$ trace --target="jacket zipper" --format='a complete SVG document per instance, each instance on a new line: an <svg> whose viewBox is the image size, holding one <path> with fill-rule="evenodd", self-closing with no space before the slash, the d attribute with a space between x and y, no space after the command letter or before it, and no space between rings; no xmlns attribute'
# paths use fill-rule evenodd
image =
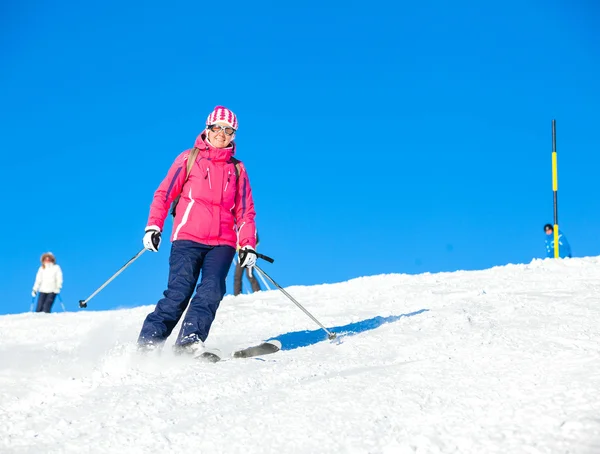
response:
<svg viewBox="0 0 600 454"><path fill-rule="evenodd" d="M231 171L228 171L228 178L226 182L225 189L224 187L224 192L226 192L230 179L231 175Z"/></svg>
<svg viewBox="0 0 600 454"><path fill-rule="evenodd" d="M207 166L207 176L209 184L209 188L212 189L212 186L211 181L209 168Z"/></svg>

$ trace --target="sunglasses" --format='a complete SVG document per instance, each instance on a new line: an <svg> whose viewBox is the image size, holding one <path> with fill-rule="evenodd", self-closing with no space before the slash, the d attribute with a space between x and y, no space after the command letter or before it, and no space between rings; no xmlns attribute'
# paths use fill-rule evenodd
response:
<svg viewBox="0 0 600 454"><path fill-rule="evenodd" d="M225 134L229 136L231 136L237 131L233 128L228 126L223 126L216 124L214 124L207 127L214 133L218 133L223 130Z"/></svg>

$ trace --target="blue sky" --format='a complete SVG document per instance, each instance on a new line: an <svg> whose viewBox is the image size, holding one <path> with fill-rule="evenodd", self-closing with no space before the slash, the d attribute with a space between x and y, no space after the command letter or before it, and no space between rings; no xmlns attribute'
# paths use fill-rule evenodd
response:
<svg viewBox="0 0 600 454"><path fill-rule="evenodd" d="M576 256L600 255L600 204L596 180L600 161L600 30L600 7L593 1L387 2L228 2L105 2L94 4L75 2L4 2L0 8L0 135L3 244L0 265L2 299L0 314L28 311L33 280L43 251L54 251L66 277L62 298L70 311L139 250L152 195L178 153L191 146L213 106L223 104L239 115L238 158L245 162L253 186L262 251L277 260L262 267L283 286L336 282L370 274L438 272L528 262L545 254L542 225L552 221L551 119L557 119L559 175L559 220ZM159 254L145 254L90 302L90 311L157 303L166 284L169 243L165 241Z"/></svg>

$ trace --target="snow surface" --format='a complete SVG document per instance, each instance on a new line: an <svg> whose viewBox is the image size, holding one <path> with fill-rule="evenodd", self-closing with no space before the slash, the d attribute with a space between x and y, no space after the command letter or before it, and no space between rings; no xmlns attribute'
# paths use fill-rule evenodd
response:
<svg viewBox="0 0 600 454"><path fill-rule="evenodd" d="M324 336L312 321L277 290L224 299L206 346L228 351L281 335L291 349L258 359L234 359L211 365L172 355L169 341L162 355L144 357L135 352L135 342L144 317L154 306L93 313L93 306L77 313L25 314L0 316L0 453L250 453L600 453L600 258L557 260L536 260L527 265L510 265L482 271L416 275L385 275L360 278L337 284L286 289L326 326L349 332L337 341L316 342Z"/></svg>

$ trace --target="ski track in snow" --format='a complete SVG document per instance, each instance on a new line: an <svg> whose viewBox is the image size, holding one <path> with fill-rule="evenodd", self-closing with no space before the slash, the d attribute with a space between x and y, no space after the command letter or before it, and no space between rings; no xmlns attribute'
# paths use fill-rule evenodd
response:
<svg viewBox="0 0 600 454"><path fill-rule="evenodd" d="M358 278L345 283L286 289L326 326L339 326L373 318L425 311L356 335L265 356L265 360L243 359L206 364L171 355L172 337L161 355L140 356L134 345L144 317L154 306L115 311L42 314L27 313L0 317L0 453L315 453L600 453L600 257L568 260L534 260L531 264L497 267L489 270L408 276L395 274ZM278 290L224 298L206 346L229 352L287 332L318 328Z"/></svg>

